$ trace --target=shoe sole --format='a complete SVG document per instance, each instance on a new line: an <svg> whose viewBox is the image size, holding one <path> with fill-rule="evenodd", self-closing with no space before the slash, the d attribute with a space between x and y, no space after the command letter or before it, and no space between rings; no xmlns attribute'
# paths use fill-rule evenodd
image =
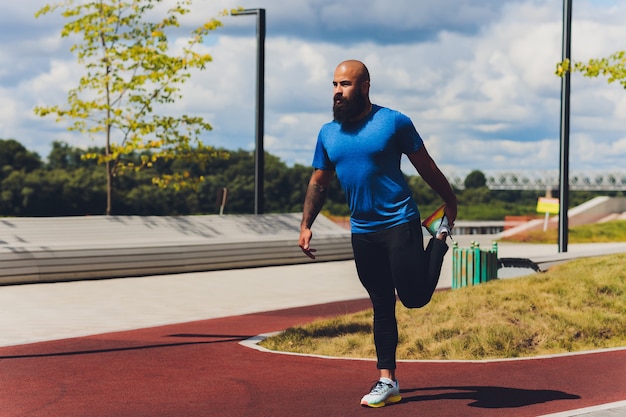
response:
<svg viewBox="0 0 626 417"><path fill-rule="evenodd" d="M372 403L362 402L361 405L373 408L378 408L383 407L388 404L396 403L400 401L401 401L401 395L396 395L398 396L394 396L390 397L383 401L378 403Z"/></svg>
<svg viewBox="0 0 626 417"><path fill-rule="evenodd" d="M436 235L439 227L444 216L444 212L446 205L445 203L438 208L422 222L422 226L427 229L427 230L434 238Z"/></svg>

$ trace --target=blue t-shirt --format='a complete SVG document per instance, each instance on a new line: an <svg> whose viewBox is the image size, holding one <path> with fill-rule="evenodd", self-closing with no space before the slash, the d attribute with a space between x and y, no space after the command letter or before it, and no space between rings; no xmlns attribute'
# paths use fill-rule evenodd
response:
<svg viewBox="0 0 626 417"><path fill-rule="evenodd" d="M374 104L368 117L354 125L346 127L335 121L325 124L320 130L312 164L314 168L325 170L335 170L346 197L351 213L351 233L366 233L386 229L419 218L419 211L400 168L401 155L417 151L424 144L410 119L400 112Z"/></svg>

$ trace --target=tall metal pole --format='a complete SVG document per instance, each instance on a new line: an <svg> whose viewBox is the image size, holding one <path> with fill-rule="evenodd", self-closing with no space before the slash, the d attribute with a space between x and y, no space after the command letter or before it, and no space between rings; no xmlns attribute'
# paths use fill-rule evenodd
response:
<svg viewBox="0 0 626 417"><path fill-rule="evenodd" d="M256 137L256 150L255 157L256 181L255 214L264 214L264 110L264 79L265 45L265 9L258 9L257 22L257 41L258 45L257 58L257 84Z"/></svg>
<svg viewBox="0 0 626 417"><path fill-rule="evenodd" d="M558 243L558 253L567 252L568 238L568 218L569 196L569 141L570 119L570 71L567 71L562 78L561 89L561 113L560 136L560 176L559 197L560 201L559 218ZM563 27L562 50L562 61L567 60L571 62L571 40L572 0L563 0Z"/></svg>
<svg viewBox="0 0 626 417"><path fill-rule="evenodd" d="M254 214L264 214L264 103L264 78L265 56L265 40L266 26L265 9L246 9L233 12L233 16L242 15L257 15L257 60L256 83L256 120L255 143L255 195Z"/></svg>

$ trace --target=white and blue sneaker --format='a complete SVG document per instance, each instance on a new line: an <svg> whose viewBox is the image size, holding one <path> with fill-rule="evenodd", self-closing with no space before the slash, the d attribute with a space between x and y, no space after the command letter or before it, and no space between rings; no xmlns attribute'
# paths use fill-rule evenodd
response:
<svg viewBox="0 0 626 417"><path fill-rule="evenodd" d="M429 216L422 222L422 226L434 237L440 240L445 241L446 237L449 237L452 241L451 230L452 228L449 223L448 219L445 215L445 211L446 205L442 205Z"/></svg>
<svg viewBox="0 0 626 417"><path fill-rule="evenodd" d="M399 388L399 383L388 378L382 377L372 386L370 393L364 396L361 400L361 405L376 408L382 407L388 404L399 402L401 399Z"/></svg>
<svg viewBox="0 0 626 417"><path fill-rule="evenodd" d="M451 235L451 231L450 229L448 220L446 216L444 215L441 219L441 221L439 226L436 231L435 236L436 238L442 240L446 241L445 240L446 237L450 237L452 240Z"/></svg>

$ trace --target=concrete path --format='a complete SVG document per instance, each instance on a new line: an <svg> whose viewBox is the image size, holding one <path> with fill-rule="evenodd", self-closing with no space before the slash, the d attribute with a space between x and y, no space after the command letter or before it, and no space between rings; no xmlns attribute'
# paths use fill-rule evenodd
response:
<svg viewBox="0 0 626 417"><path fill-rule="evenodd" d="M222 317L368 297L359 283L353 261L346 261L311 263L295 265L115 279L6 286L0 286L0 304L4 313L0 315L0 346L4 346L80 336L212 318ZM568 254L559 254L556 245L511 244L503 243L499 245L499 257L555 258L626 252L626 242L620 243L570 245ZM452 259L449 250L443 265L439 288L450 288L452 281ZM491 236L475 235L456 237L460 247L468 247L471 241L479 241L482 247L491 247Z"/></svg>

